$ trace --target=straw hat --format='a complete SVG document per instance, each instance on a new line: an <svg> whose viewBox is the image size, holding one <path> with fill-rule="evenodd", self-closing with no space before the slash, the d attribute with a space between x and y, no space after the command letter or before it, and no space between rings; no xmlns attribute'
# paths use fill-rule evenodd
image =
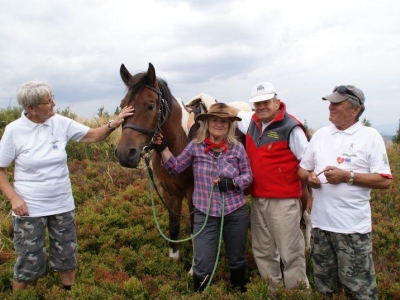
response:
<svg viewBox="0 0 400 300"><path fill-rule="evenodd" d="M232 122L237 121L241 121L242 119L234 115L232 115L230 109L228 105L224 103L216 103L212 105L211 105L209 109L208 113L204 113L197 116L196 121L204 121L210 117L229 118Z"/></svg>

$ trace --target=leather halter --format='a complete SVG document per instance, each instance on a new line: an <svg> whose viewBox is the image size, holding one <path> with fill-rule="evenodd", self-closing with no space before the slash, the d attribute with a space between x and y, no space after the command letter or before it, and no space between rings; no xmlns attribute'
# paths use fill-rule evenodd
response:
<svg viewBox="0 0 400 300"><path fill-rule="evenodd" d="M134 124L129 124L125 123L122 127L122 130L129 128L143 133L147 135L151 135L156 136L158 132L167 119L169 115L170 111L170 109L167 102L162 97L162 93L160 90L153 87L149 85L144 86L158 94L159 109L158 114L157 128L154 130L141 127ZM150 143L152 142L151 140Z"/></svg>

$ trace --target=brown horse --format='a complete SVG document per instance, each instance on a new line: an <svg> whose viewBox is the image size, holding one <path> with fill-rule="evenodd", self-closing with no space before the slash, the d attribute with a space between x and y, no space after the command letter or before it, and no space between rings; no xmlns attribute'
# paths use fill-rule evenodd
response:
<svg viewBox="0 0 400 300"><path fill-rule="evenodd" d="M185 146L189 143L187 123L189 115L181 102L176 100L171 93L166 81L156 77L155 67L150 63L147 71L132 76L122 63L120 70L121 77L128 89L126 96L121 102L120 107L131 106L135 108L134 114L124 121L121 138L114 154L123 167L136 168L141 160L141 155L145 147L149 145L154 135L159 132L167 138L169 149L176 156L181 153ZM192 197L194 185L192 168L188 169L179 175L170 175L161 165L161 159L159 153L153 151L152 165L154 174L163 189L163 197L169 209L169 234L171 240L178 240L180 231L180 216L183 198L187 199L192 225L193 223L193 208ZM177 244L170 242L170 250L169 255L176 259L180 258Z"/></svg>

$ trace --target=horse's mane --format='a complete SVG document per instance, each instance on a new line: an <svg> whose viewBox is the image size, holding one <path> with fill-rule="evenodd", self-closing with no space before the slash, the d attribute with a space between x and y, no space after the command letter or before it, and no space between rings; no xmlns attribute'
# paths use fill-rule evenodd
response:
<svg viewBox="0 0 400 300"><path fill-rule="evenodd" d="M132 93L131 96L132 98L141 90L148 84L147 79L147 72L143 72L133 75L129 82L129 91L130 89ZM172 111L172 102L173 96L168 86L168 84L164 79L160 78L157 77L158 85L163 97L167 102L170 111Z"/></svg>
<svg viewBox="0 0 400 300"><path fill-rule="evenodd" d="M157 78L158 82L159 88L160 89L164 99L167 101L170 111L171 113L173 108L172 103L172 99L174 98L168 86L168 84L165 80L161 78Z"/></svg>

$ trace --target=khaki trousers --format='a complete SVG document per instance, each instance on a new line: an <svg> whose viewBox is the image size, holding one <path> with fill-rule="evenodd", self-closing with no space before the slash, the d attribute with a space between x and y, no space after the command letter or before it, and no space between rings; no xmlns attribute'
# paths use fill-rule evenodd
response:
<svg viewBox="0 0 400 300"><path fill-rule="evenodd" d="M253 254L261 277L265 278L269 278L269 283L270 289L274 290L277 285L284 283L287 288L294 288L299 282L303 281L308 287L309 283L306 273L305 252L305 242L303 234L300 228L301 212L302 214L300 199L288 198L290 199L271 199L252 197L251 208L251 237ZM283 277L280 265L281 260L283 264Z"/></svg>

